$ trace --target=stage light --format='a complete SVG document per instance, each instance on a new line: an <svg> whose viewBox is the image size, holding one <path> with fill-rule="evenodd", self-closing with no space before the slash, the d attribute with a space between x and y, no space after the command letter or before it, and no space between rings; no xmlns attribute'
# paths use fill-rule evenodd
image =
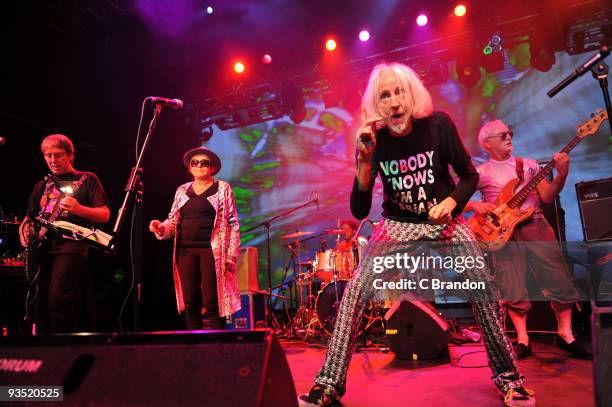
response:
<svg viewBox="0 0 612 407"><path fill-rule="evenodd" d="M421 14L417 17L416 21L417 25L423 27L421 26L425 26L428 22L428 18L427 15L423 14Z"/></svg>
<svg viewBox="0 0 612 407"><path fill-rule="evenodd" d="M272 61L272 57L268 54L264 54L262 58L262 63L268 65L266 64L270 64Z"/></svg>
<svg viewBox="0 0 612 407"><path fill-rule="evenodd" d="M200 142L205 142L209 141L212 137L213 135L213 131L212 126L208 126L201 129L199 139Z"/></svg>
<svg viewBox="0 0 612 407"><path fill-rule="evenodd" d="M327 40L325 46L328 51L333 51L337 48L337 44L335 40L330 38L330 39Z"/></svg>
<svg viewBox="0 0 612 407"><path fill-rule="evenodd" d="M500 34L498 33L494 33L488 41L488 43L483 47L482 51L484 55L489 55L493 53L498 53L502 51L503 49L503 40Z"/></svg>
<svg viewBox="0 0 612 407"><path fill-rule="evenodd" d="M458 4L454 9L454 12L455 16L460 17L464 16L466 14L467 10L466 6L462 4Z"/></svg>
<svg viewBox="0 0 612 407"><path fill-rule="evenodd" d="M213 7L209 6L206 9L206 11L208 14L212 14L214 10Z"/></svg>
<svg viewBox="0 0 612 407"><path fill-rule="evenodd" d="M359 34L359 39L363 42L365 42L369 40L370 38L370 33L366 30L362 30Z"/></svg>
<svg viewBox="0 0 612 407"><path fill-rule="evenodd" d="M470 88L476 85L481 78L481 73L478 65L473 63L468 57L462 57L457 60L456 67L456 71L459 82L465 86Z"/></svg>
<svg viewBox="0 0 612 407"><path fill-rule="evenodd" d="M245 66L243 63L238 61L234 65L234 71L239 74L242 74L245 70Z"/></svg>

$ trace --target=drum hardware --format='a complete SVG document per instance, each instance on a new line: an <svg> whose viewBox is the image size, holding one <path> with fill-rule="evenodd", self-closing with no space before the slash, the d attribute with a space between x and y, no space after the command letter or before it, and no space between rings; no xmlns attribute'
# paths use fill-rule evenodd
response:
<svg viewBox="0 0 612 407"><path fill-rule="evenodd" d="M266 269L268 290L271 294L272 290L271 252L270 241L270 232L271 224L278 219L288 216L301 209L313 204L318 204L318 193L313 192L309 201L301 205L291 208L264 220L263 221L244 230L243 233L248 233L260 228L264 229L266 240L266 257L267 271ZM280 328L279 323L274 324L273 313L273 305L270 297L268 297L267 308L267 314L268 318L267 323L268 327Z"/></svg>
<svg viewBox="0 0 612 407"><path fill-rule="evenodd" d="M282 239L294 239L294 238L298 239L304 236L306 236L314 234L314 232L303 231L299 231L299 230L294 233L289 234L281 236ZM295 240L298 241L299 243L299 240Z"/></svg>

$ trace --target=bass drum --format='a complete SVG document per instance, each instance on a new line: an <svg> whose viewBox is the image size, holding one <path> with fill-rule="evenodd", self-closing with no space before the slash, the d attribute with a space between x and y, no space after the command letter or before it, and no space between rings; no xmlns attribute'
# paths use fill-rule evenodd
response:
<svg viewBox="0 0 612 407"><path fill-rule="evenodd" d="M319 323L325 332L332 334L339 309L341 300L349 281L338 281L327 284L322 291L318 294L315 306ZM378 319L373 307L369 302L365 307L359 330L359 334L370 325L371 319Z"/></svg>

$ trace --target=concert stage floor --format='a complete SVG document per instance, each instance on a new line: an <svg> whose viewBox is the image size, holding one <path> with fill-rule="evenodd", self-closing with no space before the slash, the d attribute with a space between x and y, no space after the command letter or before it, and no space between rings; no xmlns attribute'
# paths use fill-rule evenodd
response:
<svg viewBox="0 0 612 407"><path fill-rule="evenodd" d="M451 366L447 358L434 361L397 361L392 352L366 351L354 354L348 373L347 392L342 401L345 407L396 407L417 406L421 407L460 406L503 406L489 377L490 373L489 367L473 368L463 368ZM527 387L535 391L538 406L573 407L583 407L594 406L592 369L592 362L572 359L564 359L563 352L552 345L550 337L532 338L534 356L519 362L522 373L527 377ZM325 355L325 348L310 347L302 343L281 341L292 372L298 394L308 391ZM463 366L486 366L486 355L482 343L451 348L451 353L456 357L466 354L458 363Z"/></svg>

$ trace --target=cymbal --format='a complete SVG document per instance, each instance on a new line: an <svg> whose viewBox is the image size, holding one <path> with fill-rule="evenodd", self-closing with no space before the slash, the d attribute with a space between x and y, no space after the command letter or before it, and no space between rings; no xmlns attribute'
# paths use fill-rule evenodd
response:
<svg viewBox="0 0 612 407"><path fill-rule="evenodd" d="M329 230L326 230L325 233L328 234L343 234L344 232L344 230L342 229L333 229Z"/></svg>
<svg viewBox="0 0 612 407"><path fill-rule="evenodd" d="M300 238L300 237L309 235L314 234L314 232L300 231L296 231L295 233L289 234L282 236L281 237L281 238L286 239Z"/></svg>

